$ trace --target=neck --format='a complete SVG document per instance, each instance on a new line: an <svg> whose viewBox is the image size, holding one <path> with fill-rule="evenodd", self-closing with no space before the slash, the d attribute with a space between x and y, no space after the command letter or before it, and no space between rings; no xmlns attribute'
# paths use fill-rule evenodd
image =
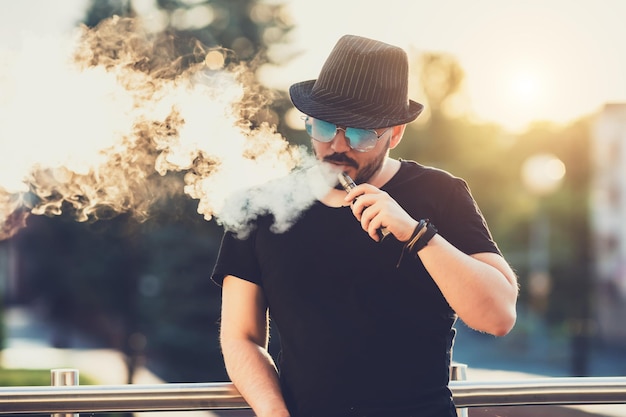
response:
<svg viewBox="0 0 626 417"><path fill-rule="evenodd" d="M383 160L381 167L377 172L368 182L369 183L379 188L383 186L396 174L400 167L400 163L398 160L388 157Z"/></svg>

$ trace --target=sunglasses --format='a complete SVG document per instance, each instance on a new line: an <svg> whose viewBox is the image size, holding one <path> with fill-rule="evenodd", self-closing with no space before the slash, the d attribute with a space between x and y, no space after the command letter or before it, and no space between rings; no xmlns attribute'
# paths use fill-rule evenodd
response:
<svg viewBox="0 0 626 417"><path fill-rule="evenodd" d="M374 129L366 129L347 127L340 127L334 124L307 116L304 117L306 131L312 138L320 142L327 143L332 141L337 134L338 130L343 130L346 138L351 149L360 152L366 152L373 149L380 138L391 129L391 126L379 135Z"/></svg>

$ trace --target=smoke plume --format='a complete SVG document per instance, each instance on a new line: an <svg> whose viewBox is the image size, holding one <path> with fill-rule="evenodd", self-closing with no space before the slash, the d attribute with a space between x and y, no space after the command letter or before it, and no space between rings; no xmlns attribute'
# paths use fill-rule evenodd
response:
<svg viewBox="0 0 626 417"><path fill-rule="evenodd" d="M4 61L9 63L0 70L0 239L8 238L25 225L29 215L57 215L69 211L80 221L93 221L129 212L141 220L150 217L150 207L155 201L183 192L198 202L198 212L208 220L214 218L227 229L243 234L251 219L260 214L273 214L276 221L275 232L284 231L328 184L326 177L306 151L291 145L270 125L253 126L248 118L267 102L244 65L227 64L228 50L198 48L194 57L172 58L169 38L144 32L138 21L115 17L92 29L80 28L72 38L64 41L35 39L26 40L20 53ZM184 186L178 180L182 174Z"/></svg>

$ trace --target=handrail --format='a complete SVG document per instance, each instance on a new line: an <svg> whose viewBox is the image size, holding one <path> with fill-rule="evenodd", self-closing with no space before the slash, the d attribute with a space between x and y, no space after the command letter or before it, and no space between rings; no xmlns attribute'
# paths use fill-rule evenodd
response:
<svg viewBox="0 0 626 417"><path fill-rule="evenodd" d="M626 377L553 377L507 381L451 381L450 385L455 403L459 407L513 406L524 405L571 405L594 404L626 404Z"/></svg>
<svg viewBox="0 0 626 417"><path fill-rule="evenodd" d="M107 385L40 387L0 387L0 414L104 412L178 411L240 409L249 407L231 382L213 382L209 383L191 383L140 385ZM451 381L450 386L457 407L471 407L517 405L563 405L586 404L626 404L626 377L563 377L508 381Z"/></svg>
<svg viewBox="0 0 626 417"><path fill-rule="evenodd" d="M0 414L17 413L108 412L157 411L181 411L249 408L232 383L218 383L190 383L139 385L94 385L47 387L9 387L0 389Z"/></svg>

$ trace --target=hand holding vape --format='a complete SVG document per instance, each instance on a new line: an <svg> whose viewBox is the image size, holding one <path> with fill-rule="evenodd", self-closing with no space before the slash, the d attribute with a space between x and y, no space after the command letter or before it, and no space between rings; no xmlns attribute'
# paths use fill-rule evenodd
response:
<svg viewBox="0 0 626 417"><path fill-rule="evenodd" d="M349 175L342 171L338 174L338 178L339 182L344 189L347 193L357 186L356 184ZM384 227L377 229L377 233L381 241L391 233Z"/></svg>

